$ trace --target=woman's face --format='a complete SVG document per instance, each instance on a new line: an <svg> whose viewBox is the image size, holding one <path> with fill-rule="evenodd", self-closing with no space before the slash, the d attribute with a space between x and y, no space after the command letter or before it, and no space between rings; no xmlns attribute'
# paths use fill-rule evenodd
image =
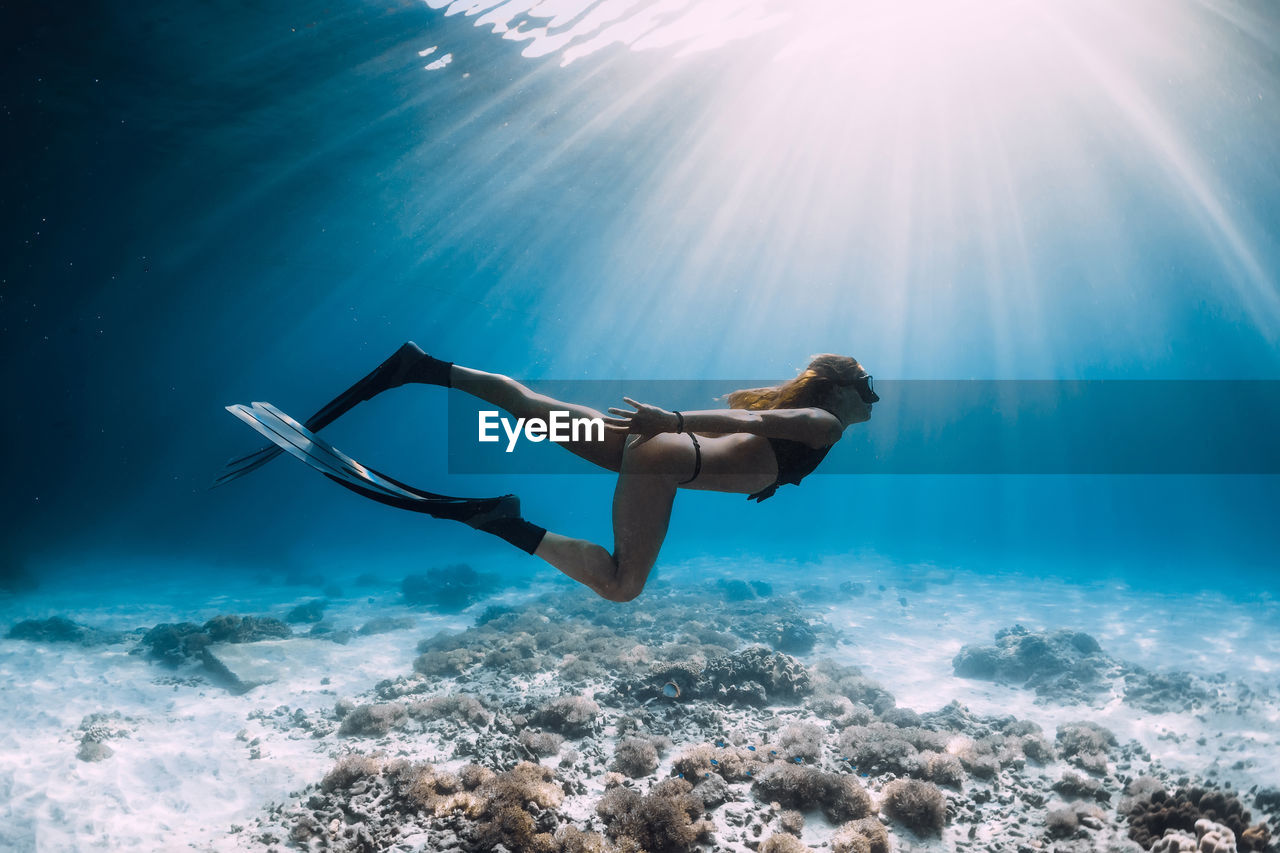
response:
<svg viewBox="0 0 1280 853"><path fill-rule="evenodd" d="M849 425L866 422L871 419L873 404L865 403L854 387L844 386L839 389L838 402L835 413L844 425Z"/></svg>

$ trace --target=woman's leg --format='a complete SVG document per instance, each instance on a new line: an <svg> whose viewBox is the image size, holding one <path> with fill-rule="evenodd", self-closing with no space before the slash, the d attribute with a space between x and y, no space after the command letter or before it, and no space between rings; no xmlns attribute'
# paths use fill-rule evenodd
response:
<svg viewBox="0 0 1280 853"><path fill-rule="evenodd" d="M621 469L613 500L614 554L594 543L547 532L534 553L571 578L584 584L606 599L618 602L630 601L639 595L655 562L667 532L678 482L688 477L693 465L692 445L675 436L659 436L637 446L628 446L623 455Z"/></svg>
<svg viewBox="0 0 1280 853"><path fill-rule="evenodd" d="M371 373L350 387L305 422L307 429L318 431L361 402L392 388L411 383L431 384L457 388L502 408L517 417L549 419L551 410L568 411L573 418L604 418L603 413L586 406L562 402L535 392L508 377L464 367L426 355L414 342L407 342ZM606 430L602 441L562 442L562 446L588 461L615 472L620 470L625 436Z"/></svg>
<svg viewBox="0 0 1280 853"><path fill-rule="evenodd" d="M509 377L473 369L454 364L450 373L450 385L503 409L517 418L538 418L547 421L552 410L569 412L571 418L605 418L604 414L588 406L560 401L535 392ZM621 468L626 436L606 429L602 441L557 442L563 447L576 455L610 471L619 472Z"/></svg>

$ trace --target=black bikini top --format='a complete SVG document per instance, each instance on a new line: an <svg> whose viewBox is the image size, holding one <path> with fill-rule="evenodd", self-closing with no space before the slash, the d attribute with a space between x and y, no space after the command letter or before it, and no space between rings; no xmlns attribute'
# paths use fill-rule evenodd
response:
<svg viewBox="0 0 1280 853"><path fill-rule="evenodd" d="M814 471L835 444L820 448L815 448L801 442L776 438L768 438L777 460L778 473L774 483L762 490L748 496L748 500L762 501L772 496L782 484L798 484L803 478Z"/></svg>

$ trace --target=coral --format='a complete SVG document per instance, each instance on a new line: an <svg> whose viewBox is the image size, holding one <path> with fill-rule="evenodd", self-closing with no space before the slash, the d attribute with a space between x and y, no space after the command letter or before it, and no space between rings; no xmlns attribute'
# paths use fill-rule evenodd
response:
<svg viewBox="0 0 1280 853"><path fill-rule="evenodd" d="M1264 823L1250 827L1251 815L1236 797L1222 792L1194 787L1187 789L1180 789L1172 795L1158 788L1144 796L1139 793L1129 802L1130 838L1148 849L1171 830L1189 834L1197 831L1198 821L1206 818L1209 823L1200 825L1201 835L1213 828L1209 824L1219 825L1232 834L1239 849L1245 851L1264 851L1269 843L1269 831ZM1222 843L1219 835L1211 840L1211 844Z"/></svg>
<svg viewBox="0 0 1280 853"><path fill-rule="evenodd" d="M1149 776L1139 776L1129 781L1126 785L1118 806L1119 812L1126 815L1132 812L1135 805L1154 799L1157 792L1161 798L1167 798L1167 792L1159 779Z"/></svg>
<svg viewBox="0 0 1280 853"><path fill-rule="evenodd" d="M521 731L518 737L519 742L535 756L547 756L556 755L560 750L564 742L563 736L554 733L537 731L526 729Z"/></svg>
<svg viewBox="0 0 1280 853"><path fill-rule="evenodd" d="M87 762L97 762L105 760L114 754L114 750L104 743L86 738L82 738L76 755L79 760Z"/></svg>
<svg viewBox="0 0 1280 853"><path fill-rule="evenodd" d="M286 621L290 623L313 623L321 621L327 604L324 600L316 599L293 608L286 617Z"/></svg>
<svg viewBox="0 0 1280 853"><path fill-rule="evenodd" d="M792 760L798 757L808 761L819 761L822 755L822 744L825 731L820 727L810 723L792 723L783 728L778 738L778 751L783 760Z"/></svg>
<svg viewBox="0 0 1280 853"><path fill-rule="evenodd" d="M478 656L472 651L465 649L442 651L435 650L425 652L414 660L413 667L415 671L432 678L441 678L459 675L478 660Z"/></svg>
<svg viewBox="0 0 1280 853"><path fill-rule="evenodd" d="M1050 809L1046 814L1045 823L1049 834L1056 837L1066 837L1074 834L1079 827L1079 821L1075 808L1068 806Z"/></svg>
<svg viewBox="0 0 1280 853"><path fill-rule="evenodd" d="M391 782L401 798L413 810L437 817L459 814L474 820L482 814L487 801L478 788L497 777L491 770L474 765L467 765L457 774L442 772L430 764L399 761L388 764L383 775Z"/></svg>
<svg viewBox="0 0 1280 853"><path fill-rule="evenodd" d="M556 782L555 772L550 769L531 762L521 762L511 770L488 779L481 791L491 799L522 804L533 803L544 809L557 808L563 800L563 790Z"/></svg>
<svg viewBox="0 0 1280 853"><path fill-rule="evenodd" d="M381 771L382 764L379 760L371 756L355 753L351 753L340 758L336 765L326 774L320 784L321 789L326 792L331 792L349 789L357 780L377 776Z"/></svg>
<svg viewBox="0 0 1280 853"><path fill-rule="evenodd" d="M1237 853L1236 836L1231 829L1206 818L1202 818L1196 821L1193 834L1180 830L1170 829L1149 848L1154 853Z"/></svg>
<svg viewBox="0 0 1280 853"><path fill-rule="evenodd" d="M904 773L915 766L918 750L908 740L898 735L897 730L880 724L850 726L843 731L838 741L838 749L842 757L846 758L856 767L870 772L881 771Z"/></svg>
<svg viewBox="0 0 1280 853"><path fill-rule="evenodd" d="M765 629L754 633L753 639L767 643L775 650L792 654L803 654L812 650L817 643L817 635L806 619L795 617L787 617L769 624Z"/></svg>
<svg viewBox="0 0 1280 853"><path fill-rule="evenodd" d="M714 773L730 783L752 779L762 766L759 754L745 749L729 746L713 748L707 745L699 745L682 752L673 762L673 770L695 784L699 784L710 775Z"/></svg>
<svg viewBox="0 0 1280 853"><path fill-rule="evenodd" d="M448 695L410 703L406 709L408 715L416 719L431 720L449 717L483 728L491 724L494 717L477 698L464 695Z"/></svg>
<svg viewBox="0 0 1280 853"><path fill-rule="evenodd" d="M1272 788L1265 788L1258 791L1255 797L1255 805L1259 810L1269 812L1280 813L1280 789Z"/></svg>
<svg viewBox="0 0 1280 853"><path fill-rule="evenodd" d="M338 628L332 623L326 620L313 624L307 633L308 637L322 638L331 642L343 645L349 644L356 634L347 628Z"/></svg>
<svg viewBox="0 0 1280 853"><path fill-rule="evenodd" d="M569 695L555 698L537 711L531 719L534 723L570 737L578 737L589 733L600 713L599 704L583 696Z"/></svg>
<svg viewBox="0 0 1280 853"><path fill-rule="evenodd" d="M1044 764L1054 760L1054 752L1052 744L1039 733L1020 735L1020 747L1023 754L1028 758L1040 764Z"/></svg>
<svg viewBox="0 0 1280 853"><path fill-rule="evenodd" d="M371 619L361 626L357 633L362 636L368 636L382 634L414 627L416 623L414 619L407 617L378 616Z"/></svg>
<svg viewBox="0 0 1280 853"><path fill-rule="evenodd" d="M513 634L502 646L487 653L483 659L484 666L489 669L504 669L514 673L532 673L544 668L543 656L539 654L536 637L523 633Z"/></svg>
<svg viewBox="0 0 1280 853"><path fill-rule="evenodd" d="M863 676L861 670L856 667L839 664L825 659L819 663L817 669L825 682L824 687L831 692L844 696L856 704L865 705L878 714L894 707L895 701L892 695L876 682Z"/></svg>
<svg viewBox="0 0 1280 853"><path fill-rule="evenodd" d="M1173 711L1194 711L1211 702L1213 698L1212 689L1205 686L1201 679L1184 672L1153 673L1143 668L1130 665L1124 675L1124 702L1153 713Z"/></svg>
<svg viewBox="0 0 1280 853"><path fill-rule="evenodd" d="M1097 724L1086 721L1075 721L1060 725L1057 730L1057 747L1062 758L1091 773L1103 774L1107 773L1107 758L1109 750L1117 745L1116 738L1111 731Z"/></svg>
<svg viewBox="0 0 1280 853"><path fill-rule="evenodd" d="M611 853L612 849L605 838L601 834L593 832L585 832L571 825L564 825L556 831L554 838L558 853Z"/></svg>
<svg viewBox="0 0 1280 853"><path fill-rule="evenodd" d="M471 764L463 766L458 775L459 780L468 790L472 790L490 781L496 775L493 771L479 765Z"/></svg>
<svg viewBox="0 0 1280 853"><path fill-rule="evenodd" d="M254 642L266 639L275 639L286 638L292 635L292 631L288 625L276 619L268 617L240 616L226 614L217 616L205 623L202 629L209 637L212 642L241 643Z"/></svg>
<svg viewBox="0 0 1280 853"><path fill-rule="evenodd" d="M720 592L724 601L733 602L751 601L757 598L756 591L745 581L738 579L727 579L721 578L712 582L712 586Z"/></svg>
<svg viewBox="0 0 1280 853"><path fill-rule="evenodd" d="M703 803L707 811L712 810L734 797L728 785L720 776L712 775L695 781L696 785L693 792Z"/></svg>
<svg viewBox="0 0 1280 853"><path fill-rule="evenodd" d="M779 816L779 824L783 831L795 836L800 836L803 830L805 820L803 813L796 810L783 810Z"/></svg>
<svg viewBox="0 0 1280 853"><path fill-rule="evenodd" d="M1268 849L1271 837L1270 830L1266 825L1260 824L1245 828L1240 834L1240 844L1243 849L1248 850L1263 851Z"/></svg>
<svg viewBox="0 0 1280 853"><path fill-rule="evenodd" d="M133 723L132 718L123 717L119 712L89 714L83 717L78 729L81 734L77 756L79 760L87 762L97 762L105 760L113 755L114 751L104 742L109 739L130 735L130 728L124 723Z"/></svg>
<svg viewBox="0 0 1280 853"><path fill-rule="evenodd" d="M340 726L339 733L345 736L380 736L403 724L407 718L406 707L399 703L384 703L359 706L345 715Z"/></svg>
<svg viewBox="0 0 1280 853"><path fill-rule="evenodd" d="M1194 853L1197 849L1197 841L1194 835L1170 829L1149 848L1153 853Z"/></svg>
<svg viewBox="0 0 1280 853"><path fill-rule="evenodd" d="M426 844L423 849L453 848L461 845L465 850L506 850L514 852L555 853L563 849L577 853L606 853L602 838L586 833L565 832L563 843L551 835L562 822L557 810L563 799L563 790L551 770L526 761L501 774L471 763L452 773L427 764L398 759L383 763L374 756L351 755L341 758L307 802L307 809L297 816L289 833L291 840L304 847L349 851L396 849L407 831L430 832L448 826L447 834Z"/></svg>
<svg viewBox="0 0 1280 853"><path fill-rule="evenodd" d="M1235 834L1230 828L1214 822L1205 817L1197 821L1194 828L1197 836L1201 853L1236 853L1237 848Z"/></svg>
<svg viewBox="0 0 1280 853"><path fill-rule="evenodd" d="M941 833L946 821L946 797L935 784L912 780L894 780L885 787L882 801L886 814L921 835Z"/></svg>
<svg viewBox="0 0 1280 853"><path fill-rule="evenodd" d="M956 676L1020 685L1036 689L1038 695L1079 702L1085 701L1103 688L1102 673L1116 669L1116 663L1104 654L1096 641L1087 634L1065 630L1053 632L1031 632L1019 624L996 632L996 646L965 645L952 661Z"/></svg>
<svg viewBox="0 0 1280 853"><path fill-rule="evenodd" d="M913 710L906 708L893 707L884 710L880 716L882 722L888 725L898 727L918 727L922 725L921 716Z"/></svg>
<svg viewBox="0 0 1280 853"><path fill-rule="evenodd" d="M472 828L473 841L483 850L494 850L500 844L512 851L529 851L533 853L554 853L556 846L551 831L557 819L552 810L558 808L563 799L563 791L555 782L553 770L528 762L522 762L510 770L490 778L477 790L483 802L478 820Z"/></svg>
<svg viewBox="0 0 1280 853"><path fill-rule="evenodd" d="M758 849L759 853L810 853L810 849L793 835L776 833L767 837Z"/></svg>
<svg viewBox="0 0 1280 853"><path fill-rule="evenodd" d="M856 706L851 700L844 696L836 694L825 694L813 697L806 702L806 707L819 717L831 720L836 720L849 717L853 713Z"/></svg>
<svg viewBox="0 0 1280 853"><path fill-rule="evenodd" d="M466 564L457 564L441 568L431 569L425 574L409 575L402 580L401 589L405 600L409 605L429 606L444 612L459 612L475 601L491 593L494 587L502 580L495 574L478 572Z"/></svg>
<svg viewBox="0 0 1280 853"><path fill-rule="evenodd" d="M769 802L777 802L784 807L807 811L820 809L831 822L844 822L868 816L874 810L870 797L854 776L829 772L802 765L787 764L773 767L761 774L754 787L757 798Z"/></svg>
<svg viewBox="0 0 1280 853"><path fill-rule="evenodd" d="M148 631L140 641L151 657L172 665L178 665L190 658L198 657L205 647L213 643L245 643L268 639L286 638L292 635L291 627L274 618L222 614L211 619L202 626L187 622L158 624Z"/></svg>
<svg viewBox="0 0 1280 853"><path fill-rule="evenodd" d="M662 697L666 700L681 698L688 699L698 696L705 661L682 660L677 662L657 661L650 664L647 675L643 676L630 688L639 698ZM670 697L663 689L669 684L674 685L677 691L676 697Z"/></svg>
<svg viewBox="0 0 1280 853"><path fill-rule="evenodd" d="M889 841L887 832L879 820L873 817L868 817L846 823L841 826L831 840L832 853L889 853Z"/></svg>
<svg viewBox="0 0 1280 853"><path fill-rule="evenodd" d="M588 657L582 657L572 654L567 654L562 660L557 668L562 679L569 681L582 681L607 677L607 670L594 660Z"/></svg>
<svg viewBox="0 0 1280 853"><path fill-rule="evenodd" d="M55 616L44 620L25 620L14 625L6 634L6 638L51 643L57 642L74 643L84 646L91 646L121 642L124 638L123 634L116 632L107 632L87 627L61 616Z"/></svg>
<svg viewBox="0 0 1280 853"><path fill-rule="evenodd" d="M935 752L923 752L918 755L917 772L920 778L941 785L957 789L962 788L965 772L962 762L956 756L945 753Z"/></svg>
<svg viewBox="0 0 1280 853"><path fill-rule="evenodd" d="M295 815L288 834L291 840L300 846L308 847L314 842L321 842L326 849L340 850L379 849L373 837L385 822L376 807L370 815L363 810L375 802L395 803L392 813L401 811L402 794L397 791L420 765L410 765L402 760L385 765L376 757L351 753L341 758L320 783L319 792L310 797L307 810ZM353 813L360 813L359 819L353 817Z"/></svg>
<svg viewBox="0 0 1280 853"><path fill-rule="evenodd" d="M812 691L812 684L807 668L793 657L761 646L753 646L743 650L711 658L703 664L695 654L674 662L657 662L651 665L647 674L623 689L641 699L662 697L683 700L703 698L730 705L764 706L772 702L792 701ZM663 688L670 681L679 691L676 697L667 696ZM677 651L663 646L662 652L668 656Z"/></svg>
<svg viewBox="0 0 1280 853"><path fill-rule="evenodd" d="M140 644L148 650L149 656L175 666L194 656L198 656L202 648L211 642L209 636L201 630L200 626L193 623L164 623L156 625L143 636Z"/></svg>
<svg viewBox="0 0 1280 853"><path fill-rule="evenodd" d="M860 770L868 772L890 772L900 774L917 775L920 765L920 750L935 753L945 750L947 746L947 738L939 733L920 728L900 728L882 723L874 723L864 726L850 726L842 732L838 744L841 756L849 759L852 764Z"/></svg>
<svg viewBox="0 0 1280 853"><path fill-rule="evenodd" d="M753 646L739 652L709 661L701 676L706 686L700 685L701 692L727 704L763 705L767 702L798 698L811 690L810 678L806 668L794 658L780 652L771 653L765 647Z"/></svg>
<svg viewBox="0 0 1280 853"><path fill-rule="evenodd" d="M654 744L649 738L627 737L620 740L615 752L612 768L632 778L638 778L649 775L659 766L659 756Z"/></svg>
<svg viewBox="0 0 1280 853"><path fill-rule="evenodd" d="M1051 789L1069 799L1095 799L1101 802L1109 802L1111 795L1105 789L1099 781L1068 771L1063 774L1059 781L1052 785Z"/></svg>
<svg viewBox="0 0 1280 853"><path fill-rule="evenodd" d="M988 779L993 777L1005 766L1021 767L1025 762L1021 747L1023 738L1009 738L1001 734L992 734L980 738L959 737L952 740L948 746L949 751L957 757L968 772L977 778Z"/></svg>
<svg viewBox="0 0 1280 853"><path fill-rule="evenodd" d="M753 643L765 645L776 651L794 654L803 654L812 650L816 644L818 635L812 622L802 613L794 600L785 599L763 602L773 594L772 586L764 582L754 581L747 583L736 580L719 580L714 583L722 593L723 600L735 602L760 602L751 606L734 609L750 617L735 625L736 634ZM732 650L738 642L711 641L704 638L703 642L713 642ZM821 619L815 622L822 627Z"/></svg>
<svg viewBox="0 0 1280 853"><path fill-rule="evenodd" d="M701 819L704 807L702 801L691 793L693 787L684 779L669 779L655 785L645 796L630 788L618 786L607 791L597 806L597 812L604 822L607 834L620 842L628 840L648 853L684 853L692 850L697 840L710 834L712 824Z"/></svg>

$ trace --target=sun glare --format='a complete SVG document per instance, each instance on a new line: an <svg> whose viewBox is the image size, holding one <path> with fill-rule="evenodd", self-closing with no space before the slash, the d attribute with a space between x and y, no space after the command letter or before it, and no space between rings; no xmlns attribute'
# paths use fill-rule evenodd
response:
<svg viewBox="0 0 1280 853"><path fill-rule="evenodd" d="M514 0L426 1L520 43L527 57L555 54L568 66L609 48L658 57L635 91L669 88L682 59L720 49L695 111L681 92L656 98L681 115L656 139L635 142L653 160L607 253L643 283L647 307L675 316L737 299L743 333L763 333L791 314L809 316L807 305L822 304L834 335L854 310L875 312L886 348L925 354L938 339L992 350L997 375L1049 375L1069 342L1050 312L1085 311L1100 342L1123 334L1157 348L1170 333L1158 311L1135 318L1128 305L1156 302L1164 271L1152 266L1147 237L1205 246L1223 271L1198 298L1242 311L1263 335L1280 340L1280 306L1276 284L1254 247L1266 241L1267 228L1228 202L1231 176L1206 156L1204 130L1185 116L1214 105L1200 85L1233 57L1241 21L1197 0L1116 4L1100 0ZM565 141L560 153L625 117L636 94L619 92L616 107ZM1158 213L1158 226L1133 219L1137 206ZM611 296L600 294L602 316L612 311ZM941 326L967 330L939 337Z"/></svg>

